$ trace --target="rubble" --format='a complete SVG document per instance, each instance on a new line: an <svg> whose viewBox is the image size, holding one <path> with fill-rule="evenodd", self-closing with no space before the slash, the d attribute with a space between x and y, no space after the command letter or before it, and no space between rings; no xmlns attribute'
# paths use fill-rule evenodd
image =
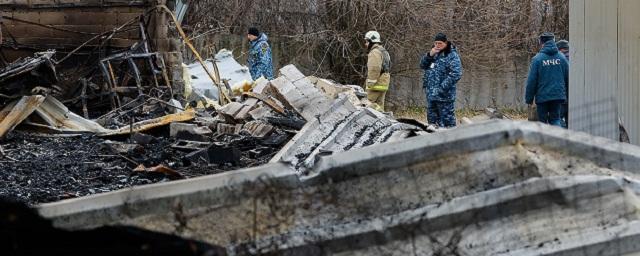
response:
<svg viewBox="0 0 640 256"><path fill-rule="evenodd" d="M242 95L253 98L251 99L246 99L245 104L253 108L253 107L257 105L259 100L268 106L273 110L280 114L286 114L286 110L284 108L281 103L270 97L265 96L262 94L255 93L249 92L247 92ZM242 114L241 118L246 118L247 116Z"/></svg>
<svg viewBox="0 0 640 256"><path fill-rule="evenodd" d="M329 109L332 102L327 96L318 89L296 69L292 66L287 66L280 71L283 72L283 76L271 81L276 97L288 107L293 109L308 121L311 121L328 109ZM296 80L291 80L287 77L303 77Z"/></svg>
<svg viewBox="0 0 640 256"><path fill-rule="evenodd" d="M281 68L279 77L271 81L260 79L249 86L248 71L233 60L229 51L220 51L215 61L221 77L226 81L235 101L212 109L202 108L203 104L191 105L187 94L184 102L174 99L175 92L158 84L163 74L164 65L160 55L150 52L145 44L138 44L125 51L100 60L103 77L108 85L106 100L112 109L93 120L85 116L95 116L95 110L87 100L81 104L85 117L76 114L51 95L28 95L8 103L0 114L0 136L5 137L0 168L15 170L3 178L12 185L0 193L15 196L29 202L41 203L111 191L127 187L215 173L272 162L282 161L302 172L310 169L320 157L380 143L399 140L416 135L419 127L395 121L383 114L362 105L352 87L338 85L323 79L307 78L292 65ZM191 79L192 92L208 98L214 96L202 88L215 88L207 78L208 83ZM41 180L32 170L57 169L59 178ZM87 181L86 174L93 173L101 182ZM132 72L115 72L114 65L128 68ZM145 63L149 74L144 76L139 63ZM81 80L85 90L92 85L86 80ZM89 96L83 91L80 98L85 99ZM191 71L201 70L192 66Z"/></svg>
<svg viewBox="0 0 640 256"><path fill-rule="evenodd" d="M195 109L191 107L184 108L182 103L174 99L166 101L149 95L148 91L134 93L136 97L93 120L77 115L53 96L31 95L9 102L0 113L0 125L4 140L0 141L0 169L12 171L2 173L0 179L6 186L0 189L0 194L14 197L29 203L43 203L107 192L134 186L218 173L245 167L257 166L267 163L297 131L282 123L292 122L301 127L304 121L291 110L286 110L270 96L260 93L268 91L269 81L262 81L253 90L251 97L239 95L240 102L234 102L217 110ZM263 108L266 113L259 119L252 118L247 108L244 115L225 116L223 110L238 104L252 110ZM89 108L89 116L94 116L93 108ZM272 122L269 118L278 118Z"/></svg>
<svg viewBox="0 0 640 256"><path fill-rule="evenodd" d="M178 172L174 170L163 165L159 165L154 167L148 168L147 169L144 165L140 165L133 170L135 172L150 173L154 174L155 173L162 175L167 175L165 176L173 180L178 179L184 179L184 176Z"/></svg>
<svg viewBox="0 0 640 256"><path fill-rule="evenodd" d="M189 154L185 157L190 163L195 163L204 162L210 164L224 165L239 166L241 162L241 153L238 148L233 146L229 146L225 144L217 143L219 144L210 144L207 148L196 151ZM249 154L250 158L256 155L254 154Z"/></svg>
<svg viewBox="0 0 640 256"><path fill-rule="evenodd" d="M170 137L176 138L180 140L201 141L207 141L207 137L209 137L214 133L207 127L202 127L195 124L191 124L174 122L170 124Z"/></svg>
<svg viewBox="0 0 640 256"><path fill-rule="evenodd" d="M312 169L319 155L331 154L364 147L385 142L392 138L398 140L417 135L416 131L425 131L421 127L399 122L371 108L361 107L354 104L354 90L341 89L350 92L336 94L337 99L333 99L315 86L310 79L305 77L294 66L287 66L280 70L282 76L271 82L279 98L284 103L294 109L306 119L307 123L285 147L274 158L272 162L284 161L301 171ZM332 85L324 79L325 92L327 87Z"/></svg>
<svg viewBox="0 0 640 256"><path fill-rule="evenodd" d="M112 151L112 153L117 154L124 154L137 153L144 152L144 148L137 144L127 143L118 142L112 141L106 141L101 145L108 149Z"/></svg>
<svg viewBox="0 0 640 256"><path fill-rule="evenodd" d="M175 114L171 114L161 117L142 121L126 126L120 128L115 130L111 130L98 134L101 136L109 136L124 135L138 132L142 132L150 130L159 127L165 126L175 122L180 122L189 121L194 119L196 115L195 111L191 110L190 111L186 111Z"/></svg>
<svg viewBox="0 0 640 256"><path fill-rule="evenodd" d="M222 115L230 122L237 122L243 120L245 120L251 108L250 106L241 103L235 102L231 102L223 107L219 112Z"/></svg>
<svg viewBox="0 0 640 256"><path fill-rule="evenodd" d="M223 124L221 123L217 125L217 134L239 134L242 129L243 125L241 124Z"/></svg>
<svg viewBox="0 0 640 256"><path fill-rule="evenodd" d="M8 99L15 99L28 94L32 93L34 89L41 88L48 88L49 93L60 89L56 87L58 79L54 62L52 59L56 51L36 52L34 57L19 59L0 70L0 97Z"/></svg>
<svg viewBox="0 0 640 256"><path fill-rule="evenodd" d="M399 140L416 135L419 127L398 122L383 114L368 108L361 87L336 84L327 79L308 77L291 64L280 69L278 78L270 81L263 78L253 81L247 68L235 61L232 51L222 50L210 60L205 61L191 44L178 23L173 24L197 60L195 64L185 65L177 73L172 56L154 48L155 42L150 39L144 14L109 32L98 34L57 60L55 51L38 53L32 58L20 59L0 70L0 162L0 169L12 171L0 174L0 181L8 185L0 189L0 195L8 195L33 204L50 202L113 191L129 187L212 174L275 162L286 162L291 167L305 174L323 156L385 142ZM85 59L80 55L92 41L106 43L113 34L131 28L140 34L129 46L107 49L99 47ZM62 62L81 59L87 69L75 75L79 68ZM176 78L184 79L184 87L176 83ZM161 5L158 10L169 11Z"/></svg>
<svg viewBox="0 0 640 256"><path fill-rule="evenodd" d="M142 121L134 123L115 129L106 129L96 122L85 119L71 112L60 102L52 97L37 96L25 96L21 100L10 103L0 112L0 137L4 136L18 125L24 122L27 126L31 126L40 131L50 133L64 133L68 134L95 133L101 136L109 136L122 135L146 131L155 128L168 125L174 122L179 122L193 120L196 114L193 110L180 112L176 114L170 114L157 118ZM33 112L37 115L32 116Z"/></svg>
<svg viewBox="0 0 640 256"><path fill-rule="evenodd" d="M4 137L8 132L12 130L34 112L37 107L46 99L42 96L33 96L31 97L24 97L20 100L12 103L8 105L3 109L1 113L2 117L2 121L0 123L0 137Z"/></svg>
<svg viewBox="0 0 640 256"><path fill-rule="evenodd" d="M41 205L38 211L59 226L71 229L126 224L145 229L197 239L222 246L232 255L573 255L631 255L639 251L635 245L640 237L638 209L640 148L593 136L535 123L500 120L476 124L433 134L322 157L309 174L302 174L282 162L186 181L132 189L86 199ZM176 216L186 216L181 225L176 224Z"/></svg>
<svg viewBox="0 0 640 256"><path fill-rule="evenodd" d="M172 145L171 146L172 148L185 151L192 151L190 152L202 150L206 148L211 144L206 142L191 141L183 140L179 140Z"/></svg>
<svg viewBox="0 0 640 256"><path fill-rule="evenodd" d="M276 128L268 123L264 121L252 121L245 124L242 129L244 129L239 133L246 132L252 136L252 137L263 138L271 134Z"/></svg>
<svg viewBox="0 0 640 256"><path fill-rule="evenodd" d="M137 92L139 96L149 92L152 88L166 90L172 95L173 94L166 70L164 60L161 54L157 53L149 53L147 42L143 40L143 43L135 45L128 51L116 54L107 58L100 60L100 66L105 79L109 85L112 106L122 105L119 94L127 94L133 92ZM138 67L137 60L143 60L147 65L154 83L151 85L143 85L142 70ZM125 66L129 69L123 69L123 77L116 76L112 62L119 62L121 66ZM122 84L127 85L130 78L133 73L133 78L135 83L135 87L119 86ZM165 85L161 88L157 75L161 75Z"/></svg>
<svg viewBox="0 0 640 256"><path fill-rule="evenodd" d="M8 104L0 113L0 138L4 136L18 125L22 123L26 120L25 124L33 127L38 130L53 133L82 133L86 132L97 133L105 133L109 131L95 122L83 118L69 111L61 102L50 96L48 97L37 95L35 96L25 96L21 99ZM37 115L32 116L33 112Z"/></svg>
<svg viewBox="0 0 640 256"><path fill-rule="evenodd" d="M181 141L159 137L147 144L128 143L128 138L122 138L123 141L109 141L92 134L70 137L35 136L31 133L13 131L0 144L0 170L0 183L4 184L0 189L0 195L14 198L32 204L51 202L103 193L141 185L170 181L172 176L159 173L137 172L133 170L141 164L147 167L163 165L181 174L186 178L192 178L234 170L239 168L259 166L268 162L275 153L271 153L256 158L251 149L265 147L277 152L285 142L271 144L269 138L261 139L249 137L229 137L211 138L209 142L200 142L200 147L173 147ZM216 164L205 162L192 162L186 157L189 153L205 148L216 142L240 149L240 161L234 160L236 165ZM288 140L291 136L285 136L284 140Z"/></svg>
<svg viewBox="0 0 640 256"><path fill-rule="evenodd" d="M156 137L149 135L141 133L135 133L131 135L130 139L134 142L141 145L148 145L154 143L156 143L158 139Z"/></svg>
<svg viewBox="0 0 640 256"><path fill-rule="evenodd" d="M637 254L639 237L640 148L536 124L506 121L512 117L494 109L487 109L483 115L462 120L464 127L452 130L438 129L415 120L395 120L391 114L372 109L361 86L342 85L328 78L306 76L292 64L282 67L276 79L252 80L247 68L238 63L230 50L222 50L210 60L203 60L168 7L161 4L103 34L64 30L93 37L57 61L55 51L36 53L34 57L19 59L0 70L0 216L0 235L13 253L62 254L102 254L251 255L559 255ZM160 50L159 35L150 39L146 26L157 22L154 34L169 33L160 16L152 21L146 13L156 9L168 12L180 37L198 61L187 66L182 59ZM113 35L140 33L128 47L110 45ZM46 221L19 204L4 202L4 196L35 206ZM83 63L60 65L68 58L84 59L78 51L91 49ZM74 248L73 253L42 248Z"/></svg>
<svg viewBox="0 0 640 256"><path fill-rule="evenodd" d="M307 78L326 95L332 99L336 99L342 94L346 94L348 98L351 103L357 106L366 106L368 105L360 100L366 98L366 93L360 86L348 85L339 85L334 82L327 79L324 79L311 76Z"/></svg>

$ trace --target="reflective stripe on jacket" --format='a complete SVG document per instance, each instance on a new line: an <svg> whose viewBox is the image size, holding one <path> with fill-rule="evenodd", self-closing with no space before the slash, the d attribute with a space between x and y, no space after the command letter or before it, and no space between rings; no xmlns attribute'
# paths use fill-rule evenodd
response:
<svg viewBox="0 0 640 256"><path fill-rule="evenodd" d="M387 50L382 46L376 43L372 48L368 55L367 72L366 89L377 91L388 91L390 83L391 78L390 71L391 63L390 56Z"/></svg>

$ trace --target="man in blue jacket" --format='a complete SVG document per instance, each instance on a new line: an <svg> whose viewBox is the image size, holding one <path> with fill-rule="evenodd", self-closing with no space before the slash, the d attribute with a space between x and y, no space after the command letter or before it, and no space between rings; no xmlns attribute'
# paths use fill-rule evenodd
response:
<svg viewBox="0 0 640 256"><path fill-rule="evenodd" d="M566 40L561 40L557 42L556 45L558 48L558 49L566 58L568 61L570 58L570 46L568 41Z"/></svg>
<svg viewBox="0 0 640 256"><path fill-rule="evenodd" d="M567 97L566 92L566 87L569 81L569 66L566 58L557 48L554 34L547 32L540 35L540 41L542 48L538 54L533 58L530 67L527 83L525 99L526 103L530 105L536 102L539 121L541 122L557 126L562 126L561 121L561 108Z"/></svg>
<svg viewBox="0 0 640 256"><path fill-rule="evenodd" d="M250 46L248 60L248 64L251 76L253 80L256 80L263 76L269 80L274 80L273 71L272 56L271 49L268 42L268 38L266 34L261 33L257 28L253 27L248 30L247 37L250 43Z"/></svg>
<svg viewBox="0 0 640 256"><path fill-rule="evenodd" d="M442 33L438 33L435 38L435 42L433 47L430 51L422 57L420 67L424 70L423 87L426 93L427 101L427 120L429 124L433 124L443 128L451 128L456 126L455 108L456 92L456 84L461 79L463 71L460 58L456 48L452 43L447 40L447 36Z"/></svg>

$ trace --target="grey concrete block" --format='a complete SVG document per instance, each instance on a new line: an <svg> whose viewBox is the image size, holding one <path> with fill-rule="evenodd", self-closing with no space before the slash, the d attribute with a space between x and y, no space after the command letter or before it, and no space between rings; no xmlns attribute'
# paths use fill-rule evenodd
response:
<svg viewBox="0 0 640 256"><path fill-rule="evenodd" d="M184 133L195 135L210 135L213 133L208 127L200 126L199 126L195 124L181 123L176 122L170 124L170 136L173 137L177 137L179 134Z"/></svg>
<svg viewBox="0 0 640 256"><path fill-rule="evenodd" d="M293 82L297 81L306 77L303 73L298 70L294 65L288 65L280 69L280 75L285 77L289 80Z"/></svg>

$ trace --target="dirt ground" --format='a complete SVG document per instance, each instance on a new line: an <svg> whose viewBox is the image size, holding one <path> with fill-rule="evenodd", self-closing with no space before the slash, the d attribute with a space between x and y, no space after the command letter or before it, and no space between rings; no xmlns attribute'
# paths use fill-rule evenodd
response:
<svg viewBox="0 0 640 256"><path fill-rule="evenodd" d="M414 119L426 122L426 109L422 107L408 107L393 112L396 118ZM466 108L456 110L456 117L459 121L463 118L467 118L471 119L477 116L485 114L485 110L481 109L470 109ZM527 112L521 110L510 108L502 108L498 110L507 115L513 119L518 120L527 120Z"/></svg>

